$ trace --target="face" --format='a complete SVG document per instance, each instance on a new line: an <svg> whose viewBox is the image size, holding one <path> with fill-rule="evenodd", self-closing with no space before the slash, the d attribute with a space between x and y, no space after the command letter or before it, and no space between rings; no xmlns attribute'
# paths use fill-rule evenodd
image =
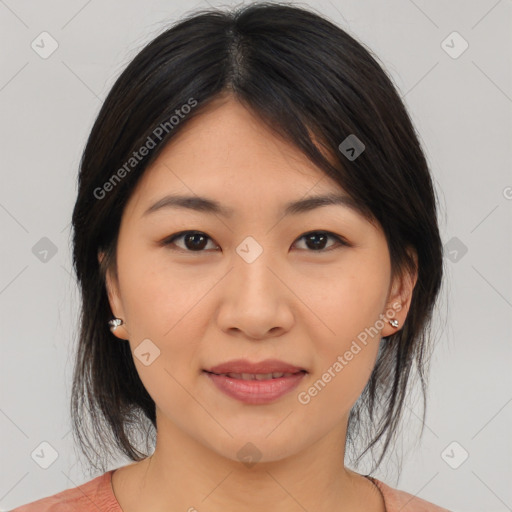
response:
<svg viewBox="0 0 512 512"><path fill-rule="evenodd" d="M108 274L107 285L112 312L126 323L114 332L119 338L128 339L140 378L156 404L159 437L176 430L225 457L237 461L240 448L250 441L260 451L262 463L300 453L331 432L343 434L350 410L365 387L374 366L381 337L397 332L384 318L395 318L403 325L416 277L391 281L391 267L386 240L380 228L345 204L333 204L284 215L287 203L328 194L344 194L343 190L310 162L299 150L275 137L252 113L230 98L190 121L145 173L124 209L117 246L117 280ZM227 377L214 378L204 371L237 358L257 363L272 358L304 370L295 376L275 378L282 395L272 395L268 375L258 384ZM218 202L223 211L214 212L170 205L147 211L167 195L202 197ZM220 379L229 392L222 391L216 384Z"/></svg>

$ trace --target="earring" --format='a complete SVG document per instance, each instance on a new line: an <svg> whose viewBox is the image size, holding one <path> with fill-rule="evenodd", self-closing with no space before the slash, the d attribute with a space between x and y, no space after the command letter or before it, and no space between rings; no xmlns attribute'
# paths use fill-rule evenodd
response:
<svg viewBox="0 0 512 512"><path fill-rule="evenodd" d="M115 330L115 329L124 323L122 319L118 318L115 318L110 320L109 319L108 324L110 325L110 329L113 333Z"/></svg>
<svg viewBox="0 0 512 512"><path fill-rule="evenodd" d="M398 320L394 319L390 320L389 319L389 323L395 328L397 328L399 324Z"/></svg>

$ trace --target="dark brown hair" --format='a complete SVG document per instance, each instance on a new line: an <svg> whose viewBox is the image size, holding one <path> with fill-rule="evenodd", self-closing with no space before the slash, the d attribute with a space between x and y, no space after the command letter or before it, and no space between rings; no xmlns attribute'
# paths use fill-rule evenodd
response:
<svg viewBox="0 0 512 512"><path fill-rule="evenodd" d="M82 297L79 339L74 370L71 404L74 436L91 465L104 471L112 455L122 454L134 462L150 455L137 450L134 438L145 430L147 437L155 434L155 404L139 379L128 343L121 342L109 331L107 323L112 316L105 287L105 274L108 268L116 275L116 244L123 209L142 175L170 139L221 94L229 93L259 116L276 135L294 144L358 203L369 219L380 224L386 237L394 276L416 267L407 249L412 247L418 258L418 276L406 322L395 334L382 339L376 365L364 391L350 413L346 442L366 439L368 444L357 460L379 443L383 444L378 467L398 429L413 365L420 376L424 410L427 371L432 343L429 328L443 273L442 245L437 223L435 192L428 166L414 127L394 85L371 52L342 29L312 11L287 4L257 3L231 10L212 9L195 12L182 19L146 45L120 75L108 95L90 133L80 164L77 198L73 213L73 261ZM351 134L364 143L365 150L356 159L350 159L337 148ZM129 159L151 140L151 150L135 162ZM106 254L100 266L97 257L100 250Z"/></svg>

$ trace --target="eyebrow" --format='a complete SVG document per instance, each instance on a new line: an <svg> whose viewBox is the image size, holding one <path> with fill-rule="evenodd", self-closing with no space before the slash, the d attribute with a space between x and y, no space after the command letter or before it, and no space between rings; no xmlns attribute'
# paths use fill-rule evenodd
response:
<svg viewBox="0 0 512 512"><path fill-rule="evenodd" d="M143 217L155 212L170 208L187 209L200 212L219 215L230 219L236 211L221 204L218 201L204 197L196 196L174 195L166 195L151 206L143 213ZM342 194L333 193L331 194L315 196L290 202L285 204L283 212L283 216L295 215L307 212L324 206L335 205L346 207L361 215L365 216L363 208L350 196Z"/></svg>

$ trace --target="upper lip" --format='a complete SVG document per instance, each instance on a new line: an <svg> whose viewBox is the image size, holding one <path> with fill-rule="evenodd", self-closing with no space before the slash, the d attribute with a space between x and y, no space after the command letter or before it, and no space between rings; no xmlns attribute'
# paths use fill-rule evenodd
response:
<svg viewBox="0 0 512 512"><path fill-rule="evenodd" d="M244 373L251 374L265 374L282 372L283 373L296 373L302 371L306 371L305 369L276 359L268 359L258 362L253 362L243 359L237 359L216 365L204 371L212 373L219 374L235 373L240 374Z"/></svg>

